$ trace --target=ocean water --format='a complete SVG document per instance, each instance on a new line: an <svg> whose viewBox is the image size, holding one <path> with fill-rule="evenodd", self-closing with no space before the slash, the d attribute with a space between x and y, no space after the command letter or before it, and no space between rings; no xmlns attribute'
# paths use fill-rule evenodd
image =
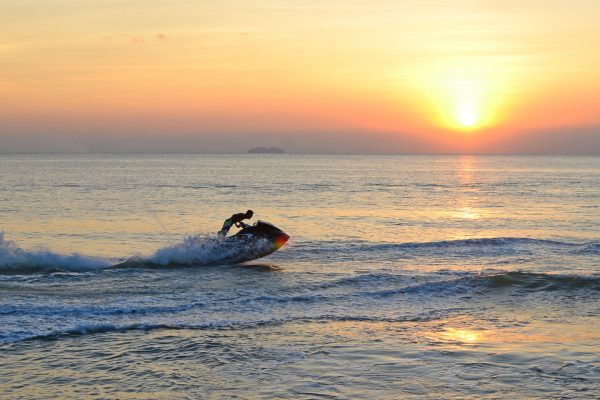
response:
<svg viewBox="0 0 600 400"><path fill-rule="evenodd" d="M600 157L297 155L0 155L0 398L207 399L234 398L243 399L284 398L395 399L600 398ZM284 247L268 257L238 265L222 265L229 253L214 236L226 217L252 208L256 218L273 223L292 237ZM111 267L132 257L138 261L129 267Z"/></svg>

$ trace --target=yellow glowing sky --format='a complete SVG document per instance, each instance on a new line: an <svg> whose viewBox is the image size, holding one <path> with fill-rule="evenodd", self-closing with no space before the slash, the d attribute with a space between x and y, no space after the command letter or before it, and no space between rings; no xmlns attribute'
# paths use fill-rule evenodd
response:
<svg viewBox="0 0 600 400"><path fill-rule="evenodd" d="M280 136L312 131L309 140L317 140L319 133L350 131L356 136L373 134L390 141L399 133L424 142L424 151L484 149L489 140L531 131L600 126L600 0L448 1L214 1L117 1L113 0L45 1L22 0L0 2L0 144L10 147L9 136L28 137L79 134L91 139L170 135L237 134L268 131Z"/></svg>

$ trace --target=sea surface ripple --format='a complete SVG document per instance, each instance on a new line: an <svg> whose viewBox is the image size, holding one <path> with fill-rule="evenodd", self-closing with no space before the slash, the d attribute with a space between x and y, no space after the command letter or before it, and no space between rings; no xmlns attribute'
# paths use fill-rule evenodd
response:
<svg viewBox="0 0 600 400"><path fill-rule="evenodd" d="M342 399L453 398L599 398L600 389L600 157L242 155L55 155L0 155L2 215L0 231L0 399L43 398L338 398ZM231 266L232 258L258 251L251 247L228 248L215 235L225 217L252 207L257 218L273 223L292 236L287 245L267 258Z"/></svg>

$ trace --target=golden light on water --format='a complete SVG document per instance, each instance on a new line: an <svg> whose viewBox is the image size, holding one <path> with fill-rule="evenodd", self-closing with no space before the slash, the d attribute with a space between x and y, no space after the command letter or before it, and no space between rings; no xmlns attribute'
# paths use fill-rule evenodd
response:
<svg viewBox="0 0 600 400"><path fill-rule="evenodd" d="M474 344L480 341L482 337L482 332L480 332L468 329L452 328L447 328L444 332L440 334L440 338L443 340L468 344Z"/></svg>
<svg viewBox="0 0 600 400"><path fill-rule="evenodd" d="M456 218L472 220L480 219L481 216L478 210L468 206L465 206L458 210L452 212L452 215Z"/></svg>
<svg viewBox="0 0 600 400"><path fill-rule="evenodd" d="M475 220L481 218L484 211L483 208L479 206L478 194L473 187L475 180L475 175L479 167L478 160L471 156L461 156L458 160L456 166L456 171L457 177L463 189L457 199L457 202L460 207L457 209L449 211L450 215L455 218Z"/></svg>
<svg viewBox="0 0 600 400"><path fill-rule="evenodd" d="M476 330L465 328L445 327L440 331L430 331L425 334L425 336L439 343L442 343L456 345L474 345L484 341L485 331L481 330Z"/></svg>

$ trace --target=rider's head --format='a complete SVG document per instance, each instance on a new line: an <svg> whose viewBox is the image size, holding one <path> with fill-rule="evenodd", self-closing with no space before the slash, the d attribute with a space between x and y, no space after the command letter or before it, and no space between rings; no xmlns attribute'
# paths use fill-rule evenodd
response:
<svg viewBox="0 0 600 400"><path fill-rule="evenodd" d="M252 218L253 214L253 211L251 210L247 210L245 216L246 214L246 218Z"/></svg>

